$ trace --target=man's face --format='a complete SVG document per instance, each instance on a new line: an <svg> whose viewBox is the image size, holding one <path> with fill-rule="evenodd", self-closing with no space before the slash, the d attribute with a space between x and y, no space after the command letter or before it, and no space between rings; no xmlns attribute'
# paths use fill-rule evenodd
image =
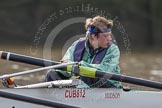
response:
<svg viewBox="0 0 162 108"><path fill-rule="evenodd" d="M107 48L108 47L108 43L112 40L111 36L111 32L106 32L104 33L99 33L98 36L97 41L98 39L98 46L103 48Z"/></svg>

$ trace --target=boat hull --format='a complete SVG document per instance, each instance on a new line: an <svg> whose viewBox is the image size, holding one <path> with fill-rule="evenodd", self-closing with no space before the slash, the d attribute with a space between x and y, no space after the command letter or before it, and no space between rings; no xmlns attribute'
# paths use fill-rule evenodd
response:
<svg viewBox="0 0 162 108"><path fill-rule="evenodd" d="M120 108L122 107L127 108L135 108L144 107L151 108L155 107L157 108L161 108L162 104L162 92L148 91L131 91L127 92L122 90L123 89L106 89L102 88L84 89L61 88L52 88L50 89L1 89L1 91L5 91L11 93L13 93L21 95L29 96L31 97L45 99L51 101L80 107L93 108L105 108L109 107ZM0 97L0 104L2 107L9 108L35 108L45 108L45 106L38 105L29 103Z"/></svg>

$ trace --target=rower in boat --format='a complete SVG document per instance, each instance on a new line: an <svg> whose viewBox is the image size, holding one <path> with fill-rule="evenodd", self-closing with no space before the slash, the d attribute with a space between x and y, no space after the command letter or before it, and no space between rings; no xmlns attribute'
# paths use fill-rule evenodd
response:
<svg viewBox="0 0 162 108"><path fill-rule="evenodd" d="M119 49L117 45L113 43L112 38L111 36L112 32L113 21L100 16L97 16L93 18L89 18L86 20L85 29L87 30L85 38L81 38L73 43L69 48L61 61L64 62L78 62L82 66L94 68L101 71L110 72L120 74L120 70L119 63L120 53ZM80 76L80 78L84 83L83 85L79 85L78 88L100 87L102 88L119 87L121 86L121 83L117 81L109 80L102 78L91 78L83 76ZM49 71L46 76L45 81L50 82L48 81L62 80L71 78L72 74L63 71L57 70L52 70L54 71Z"/></svg>

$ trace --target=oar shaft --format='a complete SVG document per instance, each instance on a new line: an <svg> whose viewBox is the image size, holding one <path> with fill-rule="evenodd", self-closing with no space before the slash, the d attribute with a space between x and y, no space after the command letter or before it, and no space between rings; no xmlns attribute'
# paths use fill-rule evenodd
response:
<svg viewBox="0 0 162 108"><path fill-rule="evenodd" d="M96 71L96 77L109 79L112 80L123 82L133 84L139 85L147 87L149 87L158 89L162 89L162 83L160 82L153 81L140 78L133 77L129 76L122 75L111 73L102 72Z"/></svg>
<svg viewBox="0 0 162 108"><path fill-rule="evenodd" d="M110 72L106 72L97 70L93 68L86 67L80 66L79 69L79 75L82 76L88 77L91 78L101 78L113 80L117 81L122 82L133 84L144 86L158 89L162 89L162 83L160 82L153 81L140 78L133 77L119 74L117 74ZM72 67L73 66L67 66L67 71L70 71Z"/></svg>
<svg viewBox="0 0 162 108"><path fill-rule="evenodd" d="M13 53L2 51L0 51L0 55L1 59L13 61L18 62L30 64L32 65L43 66L43 67L53 65L60 64L60 62L53 61L39 58L27 56Z"/></svg>
<svg viewBox="0 0 162 108"><path fill-rule="evenodd" d="M78 107L64 104L51 101L39 98L36 98L23 95L16 94L7 92L1 90L0 93L0 97L11 99L12 99L25 102L31 103L35 104L42 105L50 107L63 108L80 108Z"/></svg>

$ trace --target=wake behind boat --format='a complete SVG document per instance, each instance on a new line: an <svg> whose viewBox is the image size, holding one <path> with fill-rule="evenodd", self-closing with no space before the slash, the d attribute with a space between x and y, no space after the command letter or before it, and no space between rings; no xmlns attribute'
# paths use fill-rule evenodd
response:
<svg viewBox="0 0 162 108"><path fill-rule="evenodd" d="M72 79L72 80L59 81L55 81L35 84L20 86L14 87L15 89L5 89L1 90L0 94L2 102L3 102L2 106L9 107L7 103L9 100L11 106L20 107L24 106L29 107L40 107L40 105L36 105L32 104L37 100L37 101L38 102L34 104L39 104L44 105L48 107L57 107L59 106L49 106L42 103L48 100L50 104L52 101L54 105L57 105L54 103L60 103L59 105L63 107L76 107L99 108L97 107L107 108L108 106L117 108L122 106L123 107L133 107L131 108L144 107L151 108L156 106L158 108L158 106L162 105L161 101L162 97L162 92L160 91L141 91L127 90L129 89L124 90L121 88L115 89L117 88L99 88L81 89L77 89L74 87L82 83L81 81ZM96 77L108 79L124 82L143 86L159 89L161 90L162 88L162 83L143 79L139 78L122 75L115 74L103 72L90 68L79 66L75 63L65 64L61 64L58 62L31 57L2 51L1 53L0 51L1 58L4 59L19 62L36 65L39 66L44 66L44 68L42 68L31 70L20 72L13 74L4 75L0 76L1 79L4 79L30 73L37 72L42 70L51 69L56 68L54 69L59 69L67 71L73 71L72 75L77 75L89 77L94 78ZM45 89L16 89L18 88L41 88L43 87ZM24 100L24 96L29 99L29 98L33 100L34 101L30 102L26 100ZM29 102L28 103L20 102L21 101ZM11 94L13 97L10 97ZM18 97L16 98L12 98L14 97ZM38 100L41 99L43 100Z"/></svg>

